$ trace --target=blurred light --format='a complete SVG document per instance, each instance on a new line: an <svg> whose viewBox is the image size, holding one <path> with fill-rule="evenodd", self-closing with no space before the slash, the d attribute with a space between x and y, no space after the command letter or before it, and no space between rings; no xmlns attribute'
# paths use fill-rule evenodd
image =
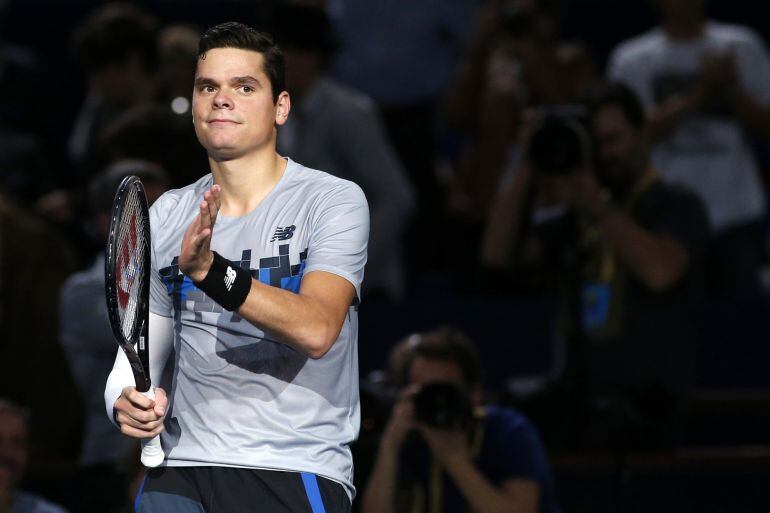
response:
<svg viewBox="0 0 770 513"><path fill-rule="evenodd" d="M171 103L171 108L173 112L180 115L184 114L188 111L190 107L190 103L188 99L180 96L173 99Z"/></svg>

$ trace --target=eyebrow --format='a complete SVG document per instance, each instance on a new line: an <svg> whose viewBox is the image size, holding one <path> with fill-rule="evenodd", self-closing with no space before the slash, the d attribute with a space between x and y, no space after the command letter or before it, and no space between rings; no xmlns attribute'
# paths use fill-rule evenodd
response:
<svg viewBox="0 0 770 513"><path fill-rule="evenodd" d="M259 85L262 83L257 79L249 75L245 76L239 76L231 78L229 82L237 84L249 83ZM217 83L214 79L206 77L197 77L193 83L197 86L202 85L215 84Z"/></svg>
<svg viewBox="0 0 770 513"><path fill-rule="evenodd" d="M245 76L234 77L231 82L240 83L254 83L258 85L260 85L260 81L252 76L247 75Z"/></svg>

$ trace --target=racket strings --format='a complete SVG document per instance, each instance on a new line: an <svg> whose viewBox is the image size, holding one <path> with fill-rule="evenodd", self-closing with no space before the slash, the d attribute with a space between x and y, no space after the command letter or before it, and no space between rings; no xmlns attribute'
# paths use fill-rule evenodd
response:
<svg viewBox="0 0 770 513"><path fill-rule="evenodd" d="M127 340L132 340L138 329L135 325L137 321L137 315L142 299L143 281L148 270L143 269L144 253L148 243L145 237L144 218L141 214L140 192L137 187L130 187L127 193L123 210L118 224L119 230L116 243L117 259L118 310L122 332Z"/></svg>

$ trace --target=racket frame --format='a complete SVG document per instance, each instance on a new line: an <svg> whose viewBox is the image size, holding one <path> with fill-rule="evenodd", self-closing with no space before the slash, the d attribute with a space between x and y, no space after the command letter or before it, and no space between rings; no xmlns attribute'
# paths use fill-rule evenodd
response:
<svg viewBox="0 0 770 513"><path fill-rule="evenodd" d="M149 367L148 332L149 288L151 265L149 212L144 188L139 178L135 176L127 176L122 181L114 197L105 255L105 284L107 307L111 327L116 340L129 361L138 391L147 392L151 386ZM144 264L142 268L141 287L134 326L128 339L124 335L121 325L118 302L118 272L117 235L120 229L120 220L125 209L125 197L133 187L138 188L140 208L139 213L144 219L142 227L145 242L142 257Z"/></svg>

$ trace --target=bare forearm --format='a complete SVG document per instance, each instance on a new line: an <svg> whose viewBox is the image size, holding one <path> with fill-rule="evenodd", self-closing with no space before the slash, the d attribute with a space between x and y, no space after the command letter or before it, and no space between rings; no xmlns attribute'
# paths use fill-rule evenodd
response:
<svg viewBox="0 0 770 513"><path fill-rule="evenodd" d="M482 260L485 265L496 268L506 268L510 262L518 240L518 228L520 224L522 206L524 193L524 186L520 187L514 182L501 191L492 206L482 244Z"/></svg>
<svg viewBox="0 0 770 513"><path fill-rule="evenodd" d="M627 215L620 211L612 210L603 216L598 223L598 227L605 239L611 246L621 261L638 279L646 284L651 290L662 291L678 282L686 270L688 263L688 256L686 250L677 242L670 237L651 233L641 228Z"/></svg>
<svg viewBox="0 0 770 513"><path fill-rule="evenodd" d="M395 502L397 487L398 457L397 451L385 445L381 445L377 455L376 461L363 497L362 509L362 513L395 513Z"/></svg>
<svg viewBox="0 0 770 513"><path fill-rule="evenodd" d="M250 291L245 301L237 311L238 315L259 328L274 335L281 341L288 344L305 353L312 358L319 358L328 351L339 335L342 323L336 320L336 316L329 315L327 310L318 299L264 284L252 278Z"/></svg>
<svg viewBox="0 0 770 513"><path fill-rule="evenodd" d="M452 479L470 505L470 509L477 513L535 513L537 506L537 501L532 497L514 497L509 493L493 485L476 467L471 461L463 460L448 464L446 468Z"/></svg>

